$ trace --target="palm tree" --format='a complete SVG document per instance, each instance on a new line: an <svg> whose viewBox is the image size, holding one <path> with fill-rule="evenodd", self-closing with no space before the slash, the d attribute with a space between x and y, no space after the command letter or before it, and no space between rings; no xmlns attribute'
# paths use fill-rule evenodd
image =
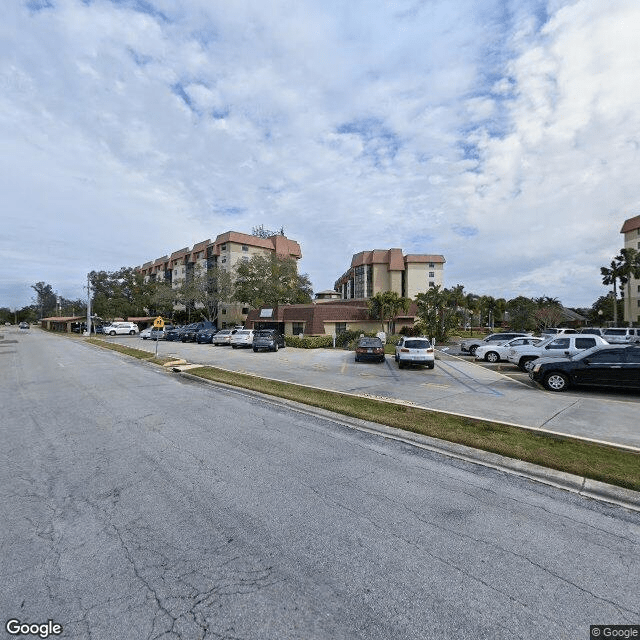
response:
<svg viewBox="0 0 640 640"><path fill-rule="evenodd" d="M627 293L625 303L627 310L628 325L632 327L631 290L631 281L632 277L637 279L640 278L640 252L633 248L623 248L615 259L618 263L619 267L619 272L623 275L620 279L623 286L626 281L627 289Z"/></svg>
<svg viewBox="0 0 640 640"><path fill-rule="evenodd" d="M600 267L603 285L612 286L614 319L614 326L617 326L617 301L618 297L617 292L617 285L619 280L622 287L627 281L623 271L619 260L620 256L618 256L612 260L609 268L605 267Z"/></svg>
<svg viewBox="0 0 640 640"><path fill-rule="evenodd" d="M368 306L371 317L376 318L380 320L383 331L385 331L385 322L387 322L387 330L390 330L391 320L397 316L402 311L407 312L411 303L410 298L401 297L396 292L388 291L377 293L369 299Z"/></svg>

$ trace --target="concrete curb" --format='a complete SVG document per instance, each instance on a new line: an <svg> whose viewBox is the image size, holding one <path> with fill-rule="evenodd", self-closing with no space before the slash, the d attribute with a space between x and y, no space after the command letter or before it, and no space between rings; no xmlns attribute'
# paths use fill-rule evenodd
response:
<svg viewBox="0 0 640 640"><path fill-rule="evenodd" d="M514 459L462 445L457 444L351 417L296 402L223 383L209 380L189 373L181 367L172 370L191 381L211 385L240 394L256 398L274 405L281 406L305 414L327 419L353 429L401 442L450 457L522 477L577 494L583 497L614 504L640 513L640 492L635 491Z"/></svg>

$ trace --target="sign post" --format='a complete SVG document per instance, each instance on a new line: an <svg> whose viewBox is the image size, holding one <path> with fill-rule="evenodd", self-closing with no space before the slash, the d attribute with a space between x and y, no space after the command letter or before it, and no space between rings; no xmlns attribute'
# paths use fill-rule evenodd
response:
<svg viewBox="0 0 640 640"><path fill-rule="evenodd" d="M154 320L153 327L156 328L160 329L164 328L164 322L163 317L159 316ZM157 358L158 352L158 347L159 339L156 335L155 353L155 357Z"/></svg>

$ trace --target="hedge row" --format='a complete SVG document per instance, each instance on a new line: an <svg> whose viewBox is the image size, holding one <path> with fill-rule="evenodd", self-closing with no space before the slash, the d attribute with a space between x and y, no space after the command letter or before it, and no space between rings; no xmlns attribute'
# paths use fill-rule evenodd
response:
<svg viewBox="0 0 640 640"><path fill-rule="evenodd" d="M285 336L285 339L287 346L309 349L318 348L333 348L333 339L331 335L323 335L321 336L309 337L289 336Z"/></svg>

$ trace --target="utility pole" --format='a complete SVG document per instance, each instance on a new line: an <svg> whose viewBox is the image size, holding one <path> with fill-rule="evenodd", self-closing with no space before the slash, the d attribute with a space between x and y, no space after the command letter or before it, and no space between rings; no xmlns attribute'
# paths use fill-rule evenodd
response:
<svg viewBox="0 0 640 640"><path fill-rule="evenodd" d="M91 337L91 293L90 278L88 273L87 278L87 319L86 323L87 331L87 336Z"/></svg>

